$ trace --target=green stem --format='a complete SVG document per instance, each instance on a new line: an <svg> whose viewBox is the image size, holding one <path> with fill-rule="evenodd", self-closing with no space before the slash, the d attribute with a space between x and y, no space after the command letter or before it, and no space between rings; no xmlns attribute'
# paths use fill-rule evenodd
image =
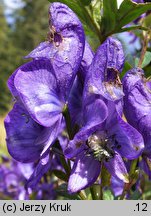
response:
<svg viewBox="0 0 151 216"><path fill-rule="evenodd" d="M128 191L127 190L127 184L125 184L124 187L122 194L120 197L120 200L124 200L126 195Z"/></svg>
<svg viewBox="0 0 151 216"><path fill-rule="evenodd" d="M68 164L63 156L60 156L60 160L63 167L66 173L68 178L69 178L71 169L70 168Z"/></svg>
<svg viewBox="0 0 151 216"><path fill-rule="evenodd" d="M103 200L103 193L102 184L100 184L100 195L99 199L102 200Z"/></svg>
<svg viewBox="0 0 151 216"><path fill-rule="evenodd" d="M81 191L79 192L78 193L78 194L82 201L83 200L87 200L86 196L82 193L82 191Z"/></svg>
<svg viewBox="0 0 151 216"><path fill-rule="evenodd" d="M131 164L129 175L130 177L134 174L138 161L138 159L134 160L133 160Z"/></svg>
<svg viewBox="0 0 151 216"><path fill-rule="evenodd" d="M141 69L143 61L146 53L149 40L149 31L145 33L147 34L145 35L143 41L143 45L140 57L138 65L138 67L140 67Z"/></svg>
<svg viewBox="0 0 151 216"><path fill-rule="evenodd" d="M119 33L126 32L134 30L141 30L148 31L148 28L141 26L134 26L130 27L120 28L118 27L116 28L110 32L104 35L103 33L100 41L101 41L102 44L106 39L106 38L114 34Z"/></svg>
<svg viewBox="0 0 151 216"><path fill-rule="evenodd" d="M66 103L63 110L63 115L65 119L67 131L69 136L70 141L72 138L73 140L73 136L71 124L71 120L69 111L68 106Z"/></svg>
<svg viewBox="0 0 151 216"><path fill-rule="evenodd" d="M86 8L87 7L83 7L83 4L79 1L78 0L78 4L81 6L84 13L84 15L87 19L88 21L89 19L89 23L90 25L89 26L90 30L95 32L98 37L98 38L101 42L101 33L93 19Z"/></svg>
<svg viewBox="0 0 151 216"><path fill-rule="evenodd" d="M127 193L128 193L135 182L135 177L136 179L135 173L137 165L138 159L134 160L133 160L131 164L129 175L130 179L130 182L129 183L125 183L123 191L121 197L120 195L120 200L126 199L125 198Z"/></svg>
<svg viewBox="0 0 151 216"><path fill-rule="evenodd" d="M95 185L91 186L90 189L91 195L93 200L99 200L99 195L97 189L99 188L95 188Z"/></svg>

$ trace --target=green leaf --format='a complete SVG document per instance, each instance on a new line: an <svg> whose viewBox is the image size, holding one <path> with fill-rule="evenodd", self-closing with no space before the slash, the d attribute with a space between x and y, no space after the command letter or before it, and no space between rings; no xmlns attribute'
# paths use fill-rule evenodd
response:
<svg viewBox="0 0 151 216"><path fill-rule="evenodd" d="M142 195L139 191L134 191L130 197L131 200L140 200Z"/></svg>
<svg viewBox="0 0 151 216"><path fill-rule="evenodd" d="M77 194L73 195L70 195L67 190L67 184L61 184L61 186L60 184L58 188L57 186L56 192L58 195L64 197L65 199L76 200L80 200L79 196Z"/></svg>
<svg viewBox="0 0 151 216"><path fill-rule="evenodd" d="M101 181L102 187L109 186L110 184L111 175L110 174L107 169L103 166L102 168L101 175Z"/></svg>
<svg viewBox="0 0 151 216"><path fill-rule="evenodd" d="M110 192L112 191L108 189L108 190L103 191L103 200L114 200L114 196L112 192Z"/></svg>
<svg viewBox="0 0 151 216"><path fill-rule="evenodd" d="M64 181L68 181L68 179L67 175L63 172L59 170L54 170L53 172L56 177Z"/></svg>
<svg viewBox="0 0 151 216"><path fill-rule="evenodd" d="M86 6L90 4L92 1L93 0L80 0L82 4Z"/></svg>
<svg viewBox="0 0 151 216"><path fill-rule="evenodd" d="M99 200L100 198L100 185L96 184L95 184L90 187L91 195L93 200Z"/></svg>
<svg viewBox="0 0 151 216"><path fill-rule="evenodd" d="M143 26L138 25L134 25L136 26L125 27L121 29L119 29L118 33L129 31L136 30L143 30L148 31L149 29Z"/></svg>
<svg viewBox="0 0 151 216"><path fill-rule="evenodd" d="M151 28L151 14L150 14L144 18L143 21L143 25L148 28Z"/></svg>
<svg viewBox="0 0 151 216"><path fill-rule="evenodd" d="M120 7L118 10L117 7L116 1L104 0L103 3L103 14L101 22L101 42L102 42L109 36L113 34L122 32L127 31L138 30L136 29L144 30L148 30L147 26L133 26L126 28L125 26L130 23L136 19L142 14L148 11L149 10L151 10L151 3L139 4L135 4L137 3L130 1L132 0L124 0L120 6Z"/></svg>
<svg viewBox="0 0 151 216"><path fill-rule="evenodd" d="M145 54L144 59L142 64L142 68L143 68L150 64L151 60L151 52L147 51ZM136 58L135 61L135 66L137 67L139 62L139 58Z"/></svg>
<svg viewBox="0 0 151 216"><path fill-rule="evenodd" d="M118 9L118 14L117 25L118 27L122 27L128 24L137 18L142 14L149 10L151 10L151 3L139 4L137 4L133 2L130 0L124 0L120 6L119 11Z"/></svg>
<svg viewBox="0 0 151 216"><path fill-rule="evenodd" d="M135 59L136 57L131 54L128 54L126 57L126 61L128 62L130 66L135 67Z"/></svg>
<svg viewBox="0 0 151 216"><path fill-rule="evenodd" d="M115 0L109 1L111 0L103 0L103 14L101 22L101 31L103 34L107 34L107 33L112 31L115 27L116 23L117 7L117 1Z"/></svg>
<svg viewBox="0 0 151 216"><path fill-rule="evenodd" d="M120 75L121 80L125 74L128 70L132 69L132 66L127 62L125 62L123 70L121 74Z"/></svg>

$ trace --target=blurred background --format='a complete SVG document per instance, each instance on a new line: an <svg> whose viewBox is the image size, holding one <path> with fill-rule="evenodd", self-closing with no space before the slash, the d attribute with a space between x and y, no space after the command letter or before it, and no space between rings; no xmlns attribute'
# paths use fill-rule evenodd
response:
<svg viewBox="0 0 151 216"><path fill-rule="evenodd" d="M4 119L8 111L11 107L13 102L12 103L12 98L7 87L7 80L14 70L22 64L26 62L23 57L27 54L36 46L42 41L46 40L48 29L48 23L47 14L49 2L46 0L35 0L37 1L29 0L0 0L0 152L7 153L5 139L5 132L3 124Z"/></svg>

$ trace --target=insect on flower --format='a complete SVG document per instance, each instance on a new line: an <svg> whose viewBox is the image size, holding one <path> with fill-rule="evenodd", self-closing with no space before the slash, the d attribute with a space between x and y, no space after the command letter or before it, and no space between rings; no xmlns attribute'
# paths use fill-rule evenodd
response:
<svg viewBox="0 0 151 216"><path fill-rule="evenodd" d="M110 159L114 157L115 154L112 148L108 146L109 142L109 138L102 138L95 134L94 134L88 139L87 143L88 147L89 147L87 156L90 156L91 153L95 159L101 162L101 161L106 160L104 161L109 161Z"/></svg>

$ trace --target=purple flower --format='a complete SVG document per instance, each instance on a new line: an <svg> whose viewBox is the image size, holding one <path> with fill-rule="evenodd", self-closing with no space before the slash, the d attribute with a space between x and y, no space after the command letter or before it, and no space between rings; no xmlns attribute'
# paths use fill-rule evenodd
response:
<svg viewBox="0 0 151 216"><path fill-rule="evenodd" d="M123 79L123 86L125 95L124 98L124 113L128 122L139 131L142 135L144 139L145 146L144 153L149 157L151 157L151 133L150 135L151 127L151 102L150 104L151 98L151 83L145 79L143 70L139 68L135 68L127 72Z"/></svg>
<svg viewBox="0 0 151 216"><path fill-rule="evenodd" d="M128 122L139 131L142 135L144 139L145 148L143 152L142 158L142 162L140 163L140 167L144 169L144 171L149 175L147 176L151 177L151 167L150 163L151 153L151 132L150 134L151 128L151 102L150 104L151 98L151 82L147 80L144 76L144 73L142 69L138 68L134 68L134 69L129 70L126 74L123 79L123 84L125 96L124 97L124 113Z"/></svg>
<svg viewBox="0 0 151 216"><path fill-rule="evenodd" d="M20 170L20 168L21 164L20 164L14 160L10 160L8 157L6 162L6 160L5 161L3 160L3 162L0 166L0 193L1 191L0 198L3 199L15 199L20 200L29 199L29 195L27 191L24 187L23 185L25 184L26 180L25 176L24 176ZM27 174L31 173L27 167L31 167L31 164L26 165L26 174L29 173ZM2 158L3 159L3 156ZM5 158L6 159L6 156Z"/></svg>
<svg viewBox="0 0 151 216"><path fill-rule="evenodd" d="M131 126L124 121L121 116L122 110L120 101L123 95L122 87L117 72L122 70L123 62L124 58L120 43L116 39L109 38L98 50L95 55L87 75L83 95L82 122L82 126L78 132L69 143L65 152L66 157L71 158L76 157L69 180L68 187L69 192L73 193L92 185L100 174L102 162L104 164L111 174L125 182L128 182L128 174L122 158L123 157L131 160L137 158L141 153L144 146L142 136Z"/></svg>
<svg viewBox="0 0 151 216"><path fill-rule="evenodd" d="M94 183L99 175L101 168L101 163L103 163L112 175L120 179L125 182L128 182L128 176L126 168L122 159L124 157L131 160L137 158L141 154L143 147L143 140L141 136L135 129L125 122L122 119L116 110L115 106L112 101L108 105L109 111L111 115L107 117L107 109L105 114L105 105L101 99L96 99L96 101L86 107L84 111L84 115L85 123L78 133L75 136L73 140L69 143L65 153L68 158L74 158L76 155L76 159L69 180L68 186L69 192L76 192L80 190L89 186ZM106 121L104 121L106 117Z"/></svg>
<svg viewBox="0 0 151 216"><path fill-rule="evenodd" d="M37 191L36 200L55 200L57 198L57 194L54 187L55 184L51 183L47 184L49 183L44 183L37 186Z"/></svg>
<svg viewBox="0 0 151 216"><path fill-rule="evenodd" d="M64 91L64 96L68 96L71 87L83 56L84 46L85 40L84 31L81 23L77 17L72 10L65 5L56 1L55 3L51 4L49 10L49 25L50 25L48 41L40 43L40 45L29 54L26 58L35 58L33 59L45 58L49 59L56 73L56 77L58 84L60 87L61 91Z"/></svg>
<svg viewBox="0 0 151 216"><path fill-rule="evenodd" d="M46 165L47 161L46 159L40 162L38 166L36 164L32 163L21 163L9 158L2 156L1 155L2 163L0 166L0 198L3 199L27 200L34 196L34 199L54 199L56 198L56 194L54 188L55 185L52 178L50 181L50 179L45 182L38 182L41 178L44 172L46 172ZM60 167L60 163L57 158L53 156L52 160L50 165L52 166L50 170L55 169L63 169ZM47 158L49 161L50 162L49 158ZM41 170L40 166L42 166Z"/></svg>
<svg viewBox="0 0 151 216"><path fill-rule="evenodd" d="M9 89L17 101L12 110L5 119L5 125L7 136L7 144L10 154L17 160L23 162L32 162L40 158L47 157L48 152L50 147L64 128L64 120L63 113L68 101L69 94L78 69L82 59L85 41L82 25L76 16L66 5L59 3L53 3L50 7L50 25L51 37L49 41L41 44L27 56L35 59L34 60L18 68L10 78L8 82Z"/></svg>
<svg viewBox="0 0 151 216"><path fill-rule="evenodd" d="M123 96L122 86L119 77L119 75L123 68L124 62L124 55L121 43L117 40L111 37L109 37L98 49L95 55L92 63L89 69L89 72L86 79L85 86L84 99L88 98L88 94L96 94L101 95L108 100L116 101L122 98Z"/></svg>

